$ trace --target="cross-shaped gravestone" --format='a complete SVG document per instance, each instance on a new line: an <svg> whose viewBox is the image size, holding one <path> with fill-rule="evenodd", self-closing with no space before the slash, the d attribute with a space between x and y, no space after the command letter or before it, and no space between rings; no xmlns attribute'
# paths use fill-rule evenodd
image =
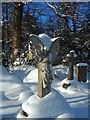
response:
<svg viewBox="0 0 90 120"><path fill-rule="evenodd" d="M53 47L55 46L56 46L55 43L56 40L56 44L60 42L58 41L61 39L57 38L55 39L53 43L50 38L50 37L45 34L43 35L38 36L33 34L30 35L30 40L32 44L31 46L32 46L33 53L34 53L36 57L37 55L38 61L38 96L42 98L43 97L50 93L51 87L51 83L53 79L52 71L51 66L51 52L49 52L53 50L51 50L52 46L54 49L58 47Z"/></svg>
<svg viewBox="0 0 90 120"><path fill-rule="evenodd" d="M70 51L69 54L67 54L66 59L66 60L68 63L68 69L69 67L68 72L68 80L74 80L73 79L74 77L73 74L74 69L73 68L74 62L74 58L77 57L77 56L74 51L74 50ZM70 81L68 83L64 83L63 86L66 90L71 84Z"/></svg>
<svg viewBox="0 0 90 120"><path fill-rule="evenodd" d="M68 55L67 54L66 59L68 63L69 68L68 73L68 80L73 80L73 70L74 58L74 51L72 51L74 50L70 51Z"/></svg>

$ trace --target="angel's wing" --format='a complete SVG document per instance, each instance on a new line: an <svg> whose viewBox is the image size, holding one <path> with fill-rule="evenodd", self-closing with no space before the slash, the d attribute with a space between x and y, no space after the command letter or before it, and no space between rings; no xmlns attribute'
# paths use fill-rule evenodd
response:
<svg viewBox="0 0 90 120"><path fill-rule="evenodd" d="M59 47L60 37L56 37L58 38L55 38L52 42L51 46L49 50L49 54L50 52L52 54L57 52Z"/></svg>
<svg viewBox="0 0 90 120"><path fill-rule="evenodd" d="M29 38L30 43L32 47L31 48L33 52L33 54L37 56L38 57L44 56L43 55L44 45L43 44L40 40L40 39L37 35L33 34L31 34Z"/></svg>
<svg viewBox="0 0 90 120"><path fill-rule="evenodd" d="M43 43L41 42L39 37L37 35L33 34L31 34L29 38L29 39L34 47L38 50L39 50L43 51L44 47Z"/></svg>
<svg viewBox="0 0 90 120"><path fill-rule="evenodd" d="M52 63L55 63L53 62L57 61L58 56L59 58L58 54L59 50L59 46L60 38L59 37L55 39L54 39L49 50L49 54L51 54L51 58L50 58Z"/></svg>

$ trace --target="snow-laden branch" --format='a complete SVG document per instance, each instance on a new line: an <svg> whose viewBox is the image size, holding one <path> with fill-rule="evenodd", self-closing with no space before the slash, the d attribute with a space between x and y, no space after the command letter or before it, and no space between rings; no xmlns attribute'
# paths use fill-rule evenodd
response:
<svg viewBox="0 0 90 120"><path fill-rule="evenodd" d="M81 22L81 20L77 18L77 20L75 17L68 14L62 14L59 12L58 11L58 6L54 4L56 3L51 4L45 1L46 5L52 9L56 15L60 18L68 25L68 22L64 19L67 18L67 19L70 18L73 20L71 21L77 21ZM83 26L83 23L80 24ZM65 11L66 13L68 12L66 11ZM62 10L62 9L61 8L61 10Z"/></svg>
<svg viewBox="0 0 90 120"><path fill-rule="evenodd" d="M58 17L63 18L67 17L72 18L70 15L62 14L58 13L57 10L58 7L54 4L54 6L50 4L47 2L45 2L47 5L48 6L52 9L53 9L53 10Z"/></svg>
<svg viewBox="0 0 90 120"><path fill-rule="evenodd" d="M54 4L54 6L50 4L47 2L45 2L47 6L49 6L59 18L63 19L66 24L68 24L65 20L64 18L68 17L71 18L73 18L69 15L67 15L58 13L57 8Z"/></svg>
<svg viewBox="0 0 90 120"><path fill-rule="evenodd" d="M75 20L77 19L72 16L68 14L60 14L62 13L58 12L57 8L58 10L57 4L56 6L54 2L53 5L52 5L47 2L45 2L47 5L48 6L51 8L58 17L64 20L65 23L67 23L64 19L65 18L72 18L70 19ZM67 13L67 11L65 12Z"/></svg>
<svg viewBox="0 0 90 120"><path fill-rule="evenodd" d="M58 14L56 8L52 5L47 2L45 2L47 5L48 6L52 9L53 9L56 14Z"/></svg>

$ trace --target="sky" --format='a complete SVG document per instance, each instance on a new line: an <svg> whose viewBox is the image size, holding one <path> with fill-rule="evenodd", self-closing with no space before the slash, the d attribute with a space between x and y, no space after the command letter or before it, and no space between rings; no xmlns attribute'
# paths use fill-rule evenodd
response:
<svg viewBox="0 0 90 120"><path fill-rule="evenodd" d="M45 15L40 15L39 20L42 20L40 21L45 22L47 19L48 15L53 15L54 14L53 10L52 10L48 7L47 6L44 2L37 2L39 3L35 2L34 3L30 3L30 8L38 8L43 9L41 10L45 12L43 12L44 14ZM24 10L27 11L27 5L24 5ZM37 16L38 16L38 13L34 14ZM32 12L31 10L30 12Z"/></svg>

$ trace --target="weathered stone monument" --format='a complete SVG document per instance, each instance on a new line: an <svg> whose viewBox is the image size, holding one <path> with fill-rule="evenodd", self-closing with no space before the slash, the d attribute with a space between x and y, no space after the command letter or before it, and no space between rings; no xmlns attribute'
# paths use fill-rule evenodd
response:
<svg viewBox="0 0 90 120"><path fill-rule="evenodd" d="M87 80L87 63L78 63L76 66L76 76L78 81L81 82L86 82Z"/></svg>
<svg viewBox="0 0 90 120"><path fill-rule="evenodd" d="M68 78L66 79L71 80L75 79L74 78L74 74L73 76L74 72L74 68L73 70L74 62L74 57L77 57L75 56L74 55L74 50L71 50L69 53L68 55L67 53L66 60L68 63ZM70 83L66 84L68 83L64 83L63 86L66 90L71 84Z"/></svg>
<svg viewBox="0 0 90 120"><path fill-rule="evenodd" d="M32 47L31 48L35 56L37 57L38 61L38 96L41 97L41 98L50 93L51 87L51 83L53 79L52 71L51 66L51 52L49 52L51 49L51 47L53 43L49 38L46 34L46 37L45 34L43 39L43 36L38 37L37 35L32 34L30 35L30 39L31 43L30 41ZM60 39L56 38L54 42L54 46L55 46L55 42L56 40L56 43L60 41L58 40Z"/></svg>
<svg viewBox="0 0 90 120"><path fill-rule="evenodd" d="M74 50L70 51L68 55L66 56L67 58L66 59L68 63L69 70L68 71L68 80L73 80L73 70L74 58L74 51L72 51Z"/></svg>
<svg viewBox="0 0 90 120"><path fill-rule="evenodd" d="M56 50L54 46L58 46L56 45L54 40L54 45L48 37L47 35L43 35L40 37L39 37L35 35L30 35L30 40L32 43L32 49L35 55L37 56L38 60L38 95L37 93L31 96L23 103L21 108L18 114L17 113L17 118L32 118L36 117L37 119L48 118L54 118L54 119L58 118L62 118L62 115L66 114L67 118L71 117L72 118L73 116L71 110L72 112L72 110L69 104L64 97L57 92L57 91L52 88L51 87L52 80L54 79L53 71L52 67L51 60L53 56L51 55L53 55L50 51L50 50L52 47L52 45L54 49L51 50L52 52ZM59 39L56 38L56 43L58 43ZM33 111L32 109L33 107ZM46 44L48 45L45 45ZM44 97L45 96L47 97Z"/></svg>

